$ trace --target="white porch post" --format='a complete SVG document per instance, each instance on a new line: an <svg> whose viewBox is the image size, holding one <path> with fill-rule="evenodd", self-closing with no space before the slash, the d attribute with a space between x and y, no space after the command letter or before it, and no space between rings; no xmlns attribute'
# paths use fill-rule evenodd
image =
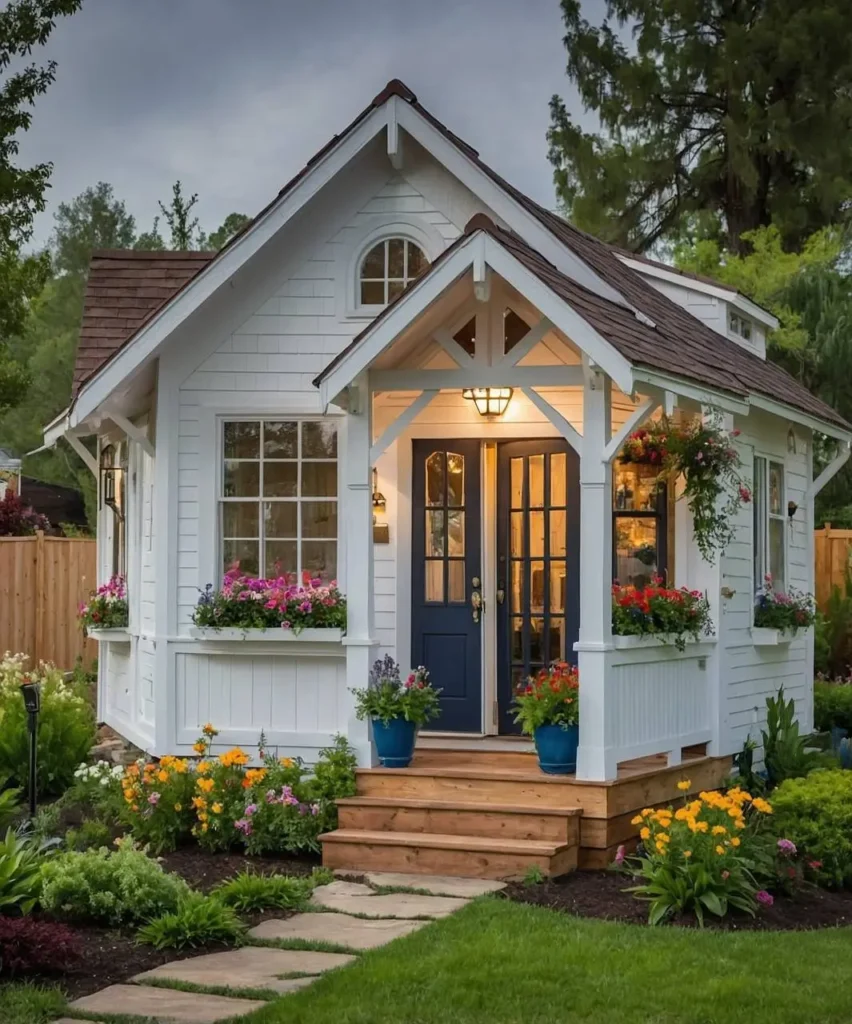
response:
<svg viewBox="0 0 852 1024"><path fill-rule="evenodd" d="M611 431L611 386L609 378L598 370L586 366L584 377L583 438L580 465L581 519L580 584L581 588L579 641L576 645L580 675L581 720L577 770L577 778L598 781L614 779L617 773L615 754L607 745L608 719L618 711L612 707L607 694L607 653L612 650L611 607L612 521L612 469L605 453Z"/></svg>
<svg viewBox="0 0 852 1024"><path fill-rule="evenodd" d="M346 418L346 445L344 469L345 493L343 512L345 538L347 629L343 642L346 650L346 690L344 701L347 738L357 754L359 767L371 767L377 764L369 721L358 721L355 715L355 703L349 688L366 686L373 657L374 639L374 587L372 521L372 490L370 453L372 442L372 400L367 373L362 373L349 388L349 411Z"/></svg>

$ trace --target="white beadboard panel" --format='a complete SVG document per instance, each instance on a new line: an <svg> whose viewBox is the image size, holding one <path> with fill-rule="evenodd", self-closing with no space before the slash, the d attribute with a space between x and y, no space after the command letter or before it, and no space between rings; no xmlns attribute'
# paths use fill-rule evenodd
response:
<svg viewBox="0 0 852 1024"><path fill-rule="evenodd" d="M345 658L338 656L294 656L245 653L196 653L180 650L174 655L178 742L192 742L204 722L212 722L223 735L239 734L254 746L262 730L271 742L280 734L333 735L345 727L342 699L346 693Z"/></svg>

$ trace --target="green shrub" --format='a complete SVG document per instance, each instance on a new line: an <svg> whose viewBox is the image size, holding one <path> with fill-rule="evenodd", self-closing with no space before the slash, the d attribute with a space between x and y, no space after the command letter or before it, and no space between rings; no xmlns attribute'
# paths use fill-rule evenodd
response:
<svg viewBox="0 0 852 1024"><path fill-rule="evenodd" d="M0 830L4 830L9 826L14 824L20 813L20 799L21 791L16 788L4 788L6 784L6 780L0 781Z"/></svg>
<svg viewBox="0 0 852 1024"><path fill-rule="evenodd" d="M813 772L805 778L793 779L784 782L773 794L777 833L795 842L819 881L832 886L852 886L852 772L837 769Z"/></svg>
<svg viewBox="0 0 852 1024"><path fill-rule="evenodd" d="M817 679L814 684L814 726L819 731L827 731L833 727L838 727L852 731L852 681L845 679L831 681Z"/></svg>
<svg viewBox="0 0 852 1024"><path fill-rule="evenodd" d="M241 913L254 912L272 908L292 910L301 910L306 907L314 887L313 881L308 877L292 877L280 875L263 875L250 872L242 872L234 878L218 887L214 892L215 897L228 906Z"/></svg>
<svg viewBox="0 0 852 1024"><path fill-rule="evenodd" d="M246 929L233 909L214 897L194 893L184 898L174 912L164 914L145 925L138 933L138 941L162 949L169 948L179 950L214 944L239 944L243 941Z"/></svg>
<svg viewBox="0 0 852 1024"><path fill-rule="evenodd" d="M852 668L852 570L847 569L843 589L835 584L821 614L817 615L815 631L815 672L832 679L845 677Z"/></svg>
<svg viewBox="0 0 852 1024"><path fill-rule="evenodd" d="M159 864L125 840L114 853L104 849L65 853L47 862L43 870L42 906L56 917L76 921L87 921L112 925L143 922L163 913L174 910L189 891L185 882L177 876L166 873Z"/></svg>
<svg viewBox="0 0 852 1024"><path fill-rule="evenodd" d="M41 708L38 737L38 791L40 797L59 795L72 783L75 769L85 758L95 739L95 716L91 705L79 684L65 682L62 673L52 665L41 665L37 671L24 673L25 655L13 655L0 660L0 775L5 775L19 787L27 784L29 742L26 711L20 693L21 682L26 678L39 683L41 691Z"/></svg>
<svg viewBox="0 0 852 1024"><path fill-rule="evenodd" d="M83 851L111 846L112 840L112 832L109 826L105 823L96 819L85 819L78 828L69 829L65 836L65 844L68 849L74 851Z"/></svg>
<svg viewBox="0 0 852 1024"><path fill-rule="evenodd" d="M43 860L42 851L38 843L30 837L19 835L13 829L9 828L0 844L0 913L29 913L38 899L41 886L41 875Z"/></svg>

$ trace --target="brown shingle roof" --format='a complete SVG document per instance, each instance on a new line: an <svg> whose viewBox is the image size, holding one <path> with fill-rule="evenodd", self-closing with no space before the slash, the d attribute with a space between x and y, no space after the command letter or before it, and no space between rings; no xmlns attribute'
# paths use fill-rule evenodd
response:
<svg viewBox="0 0 852 1024"><path fill-rule="evenodd" d="M209 252L176 252L102 250L92 253L73 378L73 394L75 398L83 383L107 361L164 303L170 299L210 261L214 254Z"/></svg>
<svg viewBox="0 0 852 1024"><path fill-rule="evenodd" d="M621 263L615 248L583 232L516 189L480 159L478 152L419 104L414 93L396 78L339 134L334 136L248 225L217 253L105 253L93 258L93 273L96 261L153 258L150 267L161 274L156 283L162 291L157 297L134 292L109 304L109 324L92 323L88 335L89 291L87 297L73 392L135 334L148 318L179 292L193 276L225 251L279 200L285 196L332 147L352 132L370 113L395 95L408 103L546 229L624 297L625 301L655 323L652 329L640 323L627 308L598 296L562 274L516 235L500 231L501 241L537 268L536 273L568 301L580 303L590 317L604 318L609 334L598 328L626 357L643 366L737 393L757 392L837 424L849 426L833 409L815 397L781 368L750 353L713 330L657 290L638 273ZM148 297L152 303L140 317L138 301ZM129 267L127 283L130 288L133 275ZM155 257L163 259L163 266L156 267ZM135 286L146 290L144 280Z"/></svg>

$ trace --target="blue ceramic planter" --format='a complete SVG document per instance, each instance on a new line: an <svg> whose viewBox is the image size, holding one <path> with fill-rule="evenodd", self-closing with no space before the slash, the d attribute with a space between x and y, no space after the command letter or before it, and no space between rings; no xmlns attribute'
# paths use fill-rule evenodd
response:
<svg viewBox="0 0 852 1024"><path fill-rule="evenodd" d="M408 767L413 757L417 728L415 724L402 718L392 720L386 725L379 720L372 720L374 738L380 763L384 768L401 768Z"/></svg>
<svg viewBox="0 0 852 1024"><path fill-rule="evenodd" d="M576 771L577 754L579 739L579 726L544 725L537 728L534 734L534 740L541 770L549 774L568 774Z"/></svg>
<svg viewBox="0 0 852 1024"><path fill-rule="evenodd" d="M832 726L830 731L831 735L831 746L833 751L840 751L841 743L848 735L848 731L845 727Z"/></svg>
<svg viewBox="0 0 852 1024"><path fill-rule="evenodd" d="M840 762L842 768L848 770L852 769L852 739L846 738L842 738L839 744L838 751Z"/></svg>

